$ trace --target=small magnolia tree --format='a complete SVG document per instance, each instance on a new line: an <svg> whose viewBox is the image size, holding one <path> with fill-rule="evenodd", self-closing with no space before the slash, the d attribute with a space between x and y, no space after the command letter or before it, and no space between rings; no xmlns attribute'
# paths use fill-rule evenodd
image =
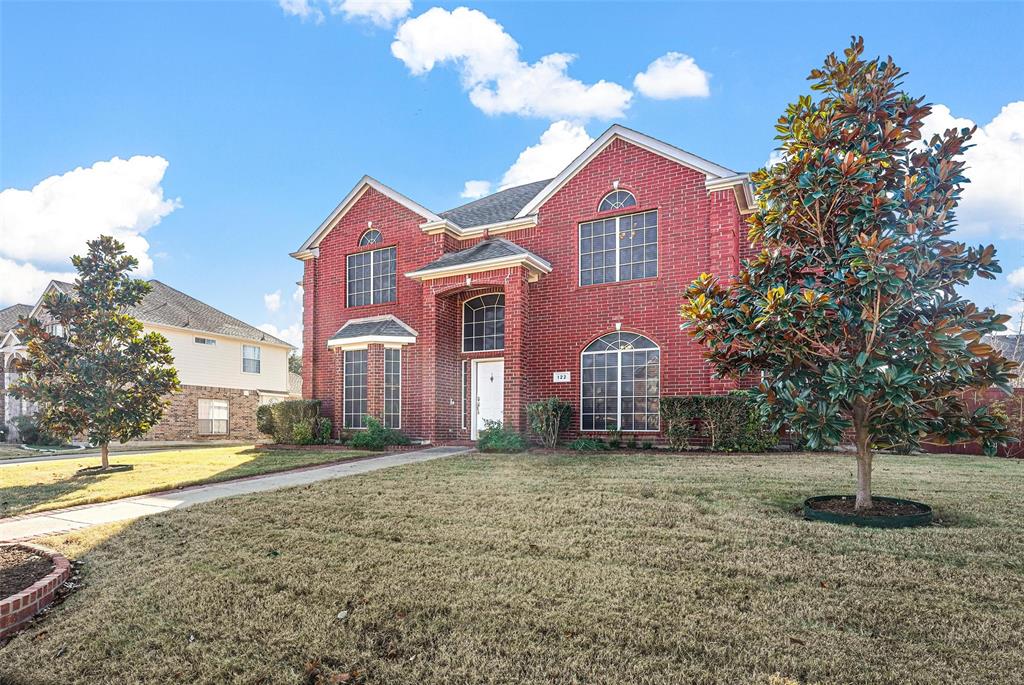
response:
<svg viewBox="0 0 1024 685"><path fill-rule="evenodd" d="M964 300L956 291L974 277L991 278L1000 271L992 246L971 248L950 238L962 185L967 182L962 155L973 130L949 130L922 142L921 125L931 108L900 89L904 74L890 59L863 60L863 39L855 39L842 59L833 54L809 76L821 99L802 96L776 124L785 161L753 174L759 206L750 219L749 240L763 248L729 284L705 273L690 286L681 315L719 373L738 376L764 372L758 393L761 409L776 430L786 423L814 449L834 445L849 434L856 444L858 468L857 511L871 508L872 448L899 445L919 446L922 441L980 439L989 453L1012 438L1003 421L984 407L969 412L962 399L963 391L996 385L1008 391L1016 366L982 341L983 335L1002 330L1008 318Z"/></svg>
<svg viewBox="0 0 1024 685"><path fill-rule="evenodd" d="M79 274L73 295L48 293L43 303L44 318L60 329L46 327L38 320L21 320L17 334L27 344L27 358L17 361L17 370L25 375L11 390L15 396L38 403L40 423L52 435L66 440L83 433L101 449L102 468L109 468L108 449L111 440L125 441L143 436L162 416L167 394L180 388L169 343L160 333L143 333L142 324L126 311L141 302L151 285L128 275L139 263L125 252L124 245L108 236L88 242L88 255L71 258Z"/></svg>

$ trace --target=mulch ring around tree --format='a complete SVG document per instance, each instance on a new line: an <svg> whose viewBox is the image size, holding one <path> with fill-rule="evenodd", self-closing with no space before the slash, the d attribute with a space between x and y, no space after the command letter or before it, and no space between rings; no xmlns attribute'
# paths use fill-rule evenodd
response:
<svg viewBox="0 0 1024 685"><path fill-rule="evenodd" d="M83 468L76 471L75 475L79 476L104 475L109 474L129 471L133 470L134 465L130 464L114 464L105 468L101 466L96 466Z"/></svg>
<svg viewBox="0 0 1024 685"><path fill-rule="evenodd" d="M859 511L855 509L856 497L847 495L831 495L809 498L804 502L803 512L804 518L826 522L884 528L897 528L927 525L932 522L933 514L932 509L927 505L909 500L876 496L872 498L872 508Z"/></svg>
<svg viewBox="0 0 1024 685"><path fill-rule="evenodd" d="M47 556L38 552L15 545L0 546L0 598L4 598L17 593L31 586L37 581L48 575L55 568L52 560Z"/></svg>

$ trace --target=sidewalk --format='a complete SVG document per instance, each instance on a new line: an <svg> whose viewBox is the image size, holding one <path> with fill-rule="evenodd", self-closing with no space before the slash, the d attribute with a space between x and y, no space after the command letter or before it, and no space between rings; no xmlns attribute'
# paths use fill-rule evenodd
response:
<svg viewBox="0 0 1024 685"><path fill-rule="evenodd" d="M73 531L101 524L132 519L222 498L302 485L460 454L471 450L467 447L434 447L421 450L384 455L379 457L256 476L218 483L166 491L105 502L0 519L0 543L21 541L52 534Z"/></svg>

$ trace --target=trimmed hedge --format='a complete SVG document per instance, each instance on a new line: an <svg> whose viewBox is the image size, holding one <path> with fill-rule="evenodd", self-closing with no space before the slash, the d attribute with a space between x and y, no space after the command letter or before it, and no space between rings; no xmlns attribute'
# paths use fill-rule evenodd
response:
<svg viewBox="0 0 1024 685"><path fill-rule="evenodd" d="M320 416L321 404L319 400L290 400L258 407L256 417L258 430L272 436L277 443L286 444L324 444L329 441L331 433L331 421L325 417Z"/></svg>
<svg viewBox="0 0 1024 685"><path fill-rule="evenodd" d="M712 450L734 452L761 452L769 449L777 444L778 438L763 422L754 403L746 392L734 392L726 395L696 395L662 398L660 403L662 420L671 448L678 450L689 449L693 437L698 436L704 439L708 448Z"/></svg>
<svg viewBox="0 0 1024 685"><path fill-rule="evenodd" d="M365 420L365 430L354 431L348 445L354 449L377 450L382 450L389 446L398 445L406 445L410 443L409 438L399 431L384 427L380 420L368 415Z"/></svg>

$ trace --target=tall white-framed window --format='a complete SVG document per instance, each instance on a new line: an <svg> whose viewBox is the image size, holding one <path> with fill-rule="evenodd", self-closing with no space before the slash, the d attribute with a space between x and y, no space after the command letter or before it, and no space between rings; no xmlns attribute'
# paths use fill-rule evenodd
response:
<svg viewBox="0 0 1024 685"><path fill-rule="evenodd" d="M198 432L202 435L224 435L228 434L229 416L229 404L228 400L198 399Z"/></svg>
<svg viewBox="0 0 1024 685"><path fill-rule="evenodd" d="M343 422L345 428L361 429L365 427L365 419L367 412L367 377L368 353L366 349L348 350L344 351L343 406Z"/></svg>
<svg viewBox="0 0 1024 685"><path fill-rule="evenodd" d="M384 423L385 427L397 429L401 428L401 380L402 364L400 348L384 348Z"/></svg>
<svg viewBox="0 0 1024 685"><path fill-rule="evenodd" d="M244 373L259 374L261 371L261 352L260 347L252 345L248 345L242 344L242 370Z"/></svg>
<svg viewBox="0 0 1024 685"><path fill-rule="evenodd" d="M656 277L658 273L658 224L657 209L651 211L588 222L579 225L579 284L583 286Z"/></svg>
<svg viewBox="0 0 1024 685"><path fill-rule="evenodd" d="M654 342L642 335L626 332L616 332L600 337L585 348L581 355L581 430L588 431L622 430L632 432L660 430L660 350Z"/></svg>
<svg viewBox="0 0 1024 685"><path fill-rule="evenodd" d="M397 285L396 270L396 247L389 247L348 255L346 263L346 306L350 307L391 302L396 300Z"/></svg>
<svg viewBox="0 0 1024 685"><path fill-rule="evenodd" d="M505 299L503 294L487 294L467 300L463 305L463 352L504 350L505 320Z"/></svg>

